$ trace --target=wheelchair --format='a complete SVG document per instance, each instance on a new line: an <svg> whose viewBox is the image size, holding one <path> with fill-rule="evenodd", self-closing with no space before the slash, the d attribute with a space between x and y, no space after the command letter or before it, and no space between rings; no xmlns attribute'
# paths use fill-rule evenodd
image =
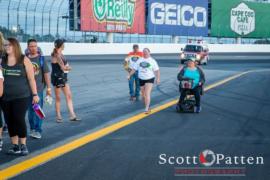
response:
<svg viewBox="0 0 270 180"><path fill-rule="evenodd" d="M181 80L179 86L179 91L180 93L184 91L185 91L186 95L183 101L181 103L179 97L179 101L176 106L176 111L179 113L194 113L195 111L195 107L196 103L195 99L194 94L192 91L193 84L193 80L188 78L185 78ZM202 95L202 88L201 86L200 94Z"/></svg>

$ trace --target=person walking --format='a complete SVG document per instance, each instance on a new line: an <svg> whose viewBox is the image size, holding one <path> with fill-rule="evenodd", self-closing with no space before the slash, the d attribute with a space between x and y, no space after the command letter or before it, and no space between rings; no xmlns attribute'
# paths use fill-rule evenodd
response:
<svg viewBox="0 0 270 180"><path fill-rule="evenodd" d="M29 39L27 43L28 58L29 58L33 65L34 69L35 78L37 89L38 95L40 100L39 103L40 107L43 108L44 93L43 92L46 86L47 87L46 92L46 96L51 96L50 76L48 64L44 57L41 53L42 51L38 47L37 41L34 39ZM41 139L42 137L42 126L43 120L38 117L35 112L32 106L32 105L31 101L28 108L28 118L30 126L30 137L37 139Z"/></svg>
<svg viewBox="0 0 270 180"><path fill-rule="evenodd" d="M27 133L27 129L25 119L26 112L28 108L31 95L32 97L32 103L34 104L39 102L34 74L33 66L31 62L27 57L22 54L20 45L18 41L14 38L8 38L4 46L6 54L3 56L1 65L3 70L3 75L5 79L4 84L4 91L2 100L1 104L7 125L10 138L11 138L12 146L8 151L8 154L15 155L26 155L29 153L28 149L26 145Z"/></svg>
<svg viewBox="0 0 270 180"><path fill-rule="evenodd" d="M144 100L145 108L145 113L148 114L151 112L150 106L151 100L151 92L156 78L156 82L159 86L160 82L160 72L158 64L155 59L151 57L150 51L148 48L144 48L143 51L143 57L141 58L134 64L132 69L128 76L128 80L137 70L141 89L142 96Z"/></svg>
<svg viewBox="0 0 270 180"><path fill-rule="evenodd" d="M133 51L129 53L127 57L125 58L124 65L125 70L129 73L131 72L132 68L134 65L138 60L140 58L143 56L143 53L139 51L139 45L135 44L133 46ZM138 71L137 71L130 77L129 81L129 85L130 101L132 101L139 100L140 92L140 87L138 75Z"/></svg>
<svg viewBox="0 0 270 180"><path fill-rule="evenodd" d="M57 39L54 43L55 48L54 49L51 55L51 66L52 64L51 80L54 87L55 95L55 99L56 117L56 121L59 123L63 122L61 112L61 106L60 102L61 100L60 96L61 94L61 90L64 94L66 99L67 105L69 111L70 121L80 121L80 120L76 115L74 111L72 98L72 94L68 83L68 79L67 77L70 70L71 72L71 67L68 63L66 59L63 54L64 47L64 43L65 41L61 39Z"/></svg>

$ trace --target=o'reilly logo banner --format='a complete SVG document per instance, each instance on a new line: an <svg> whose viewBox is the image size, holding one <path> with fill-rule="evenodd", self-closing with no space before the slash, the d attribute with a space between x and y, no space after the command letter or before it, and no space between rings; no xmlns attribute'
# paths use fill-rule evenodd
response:
<svg viewBox="0 0 270 180"><path fill-rule="evenodd" d="M231 30L240 35L246 35L254 31L255 29L255 11L251 9L244 3L240 3L237 7L232 9L231 12Z"/></svg>
<svg viewBox="0 0 270 180"><path fill-rule="evenodd" d="M193 36L207 36L208 32L208 0L192 0L194 1L186 0L149 0L148 9L148 20L147 24L148 30L148 34L163 35L172 35Z"/></svg>
<svg viewBox="0 0 270 180"><path fill-rule="evenodd" d="M112 21L113 22L117 21L125 23L127 23L128 26L131 26L133 23L134 16L135 10L135 5L136 1L134 0L121 0L123 1L115 0L110 1L102 0L93 0L93 9L95 17L99 22L101 22L105 20L108 22Z"/></svg>
<svg viewBox="0 0 270 180"><path fill-rule="evenodd" d="M81 0L81 30L84 31L112 32L138 33L145 33L145 0Z"/></svg>
<svg viewBox="0 0 270 180"><path fill-rule="evenodd" d="M249 2L240 0L212 0L212 10L211 35L219 37L250 37L257 38L270 37L270 20L269 22L270 16L269 10L270 8L270 4L264 3Z"/></svg>

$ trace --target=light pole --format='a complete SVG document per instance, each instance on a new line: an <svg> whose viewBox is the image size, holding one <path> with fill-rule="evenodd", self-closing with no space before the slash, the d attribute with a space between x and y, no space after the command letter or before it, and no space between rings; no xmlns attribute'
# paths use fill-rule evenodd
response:
<svg viewBox="0 0 270 180"><path fill-rule="evenodd" d="M25 15L25 28L24 29L26 35L27 33L27 23L28 17L27 19L28 15L28 10L29 0L27 0L26 10Z"/></svg>
<svg viewBox="0 0 270 180"><path fill-rule="evenodd" d="M10 0L8 4L8 20L7 24L8 22L7 27L9 31L10 23L10 8L11 0Z"/></svg>
<svg viewBox="0 0 270 180"><path fill-rule="evenodd" d="M19 10L21 2L21 0L19 0L19 2L17 8L17 28L19 31ZM17 30L17 32L18 32L18 31Z"/></svg>
<svg viewBox="0 0 270 180"><path fill-rule="evenodd" d="M53 2L50 7L49 14L49 37L51 34L51 15L52 9L54 5L54 3L57 1L53 1Z"/></svg>
<svg viewBox="0 0 270 180"><path fill-rule="evenodd" d="M45 0L43 5L42 14L42 27L41 32L42 30L41 35L42 33L42 38L43 40L44 30L43 26L44 24L44 13L47 2L47 0Z"/></svg>
<svg viewBox="0 0 270 180"><path fill-rule="evenodd" d="M59 19L60 15L59 17L60 12L60 8L61 8L64 1L65 0L62 0L59 5L58 9L57 22L57 28L56 37L59 38ZM62 17L62 16L61 15L61 17Z"/></svg>
<svg viewBox="0 0 270 180"><path fill-rule="evenodd" d="M58 16L57 19L57 30L56 37L59 38L59 18L66 19L66 21L67 22L67 19L69 19L69 16L68 15L64 15L62 16ZM66 37L66 33L65 31L65 35ZM66 26L66 28L67 28L67 27ZM67 24L67 23L66 23L66 24Z"/></svg>
<svg viewBox="0 0 270 180"><path fill-rule="evenodd" d="M37 0L34 8L34 15L33 28L33 34L35 37L35 33L36 19L36 11L38 2Z"/></svg>

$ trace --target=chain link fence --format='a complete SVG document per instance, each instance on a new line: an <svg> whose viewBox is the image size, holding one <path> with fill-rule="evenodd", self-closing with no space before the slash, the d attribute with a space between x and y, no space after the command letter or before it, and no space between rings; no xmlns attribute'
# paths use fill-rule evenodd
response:
<svg viewBox="0 0 270 180"><path fill-rule="evenodd" d="M78 42L101 43L106 43L106 33L102 32L85 32L73 30L70 28L69 23L72 19L69 15L70 0L0 0L0 10L1 14L0 19L0 30L6 38L10 36L17 37L20 41L24 42L33 37L39 41L50 42L58 38L64 38L69 42ZM125 33L114 33L114 43L172 43L174 39L170 36L164 35L129 34ZM179 43L187 43L190 39L195 40L202 40L211 43L220 43L224 44L231 43L236 43L236 40L232 38L197 37L181 37L179 39ZM257 39L242 39L242 43L250 44L255 42ZM139 26L146 26L140 23Z"/></svg>

